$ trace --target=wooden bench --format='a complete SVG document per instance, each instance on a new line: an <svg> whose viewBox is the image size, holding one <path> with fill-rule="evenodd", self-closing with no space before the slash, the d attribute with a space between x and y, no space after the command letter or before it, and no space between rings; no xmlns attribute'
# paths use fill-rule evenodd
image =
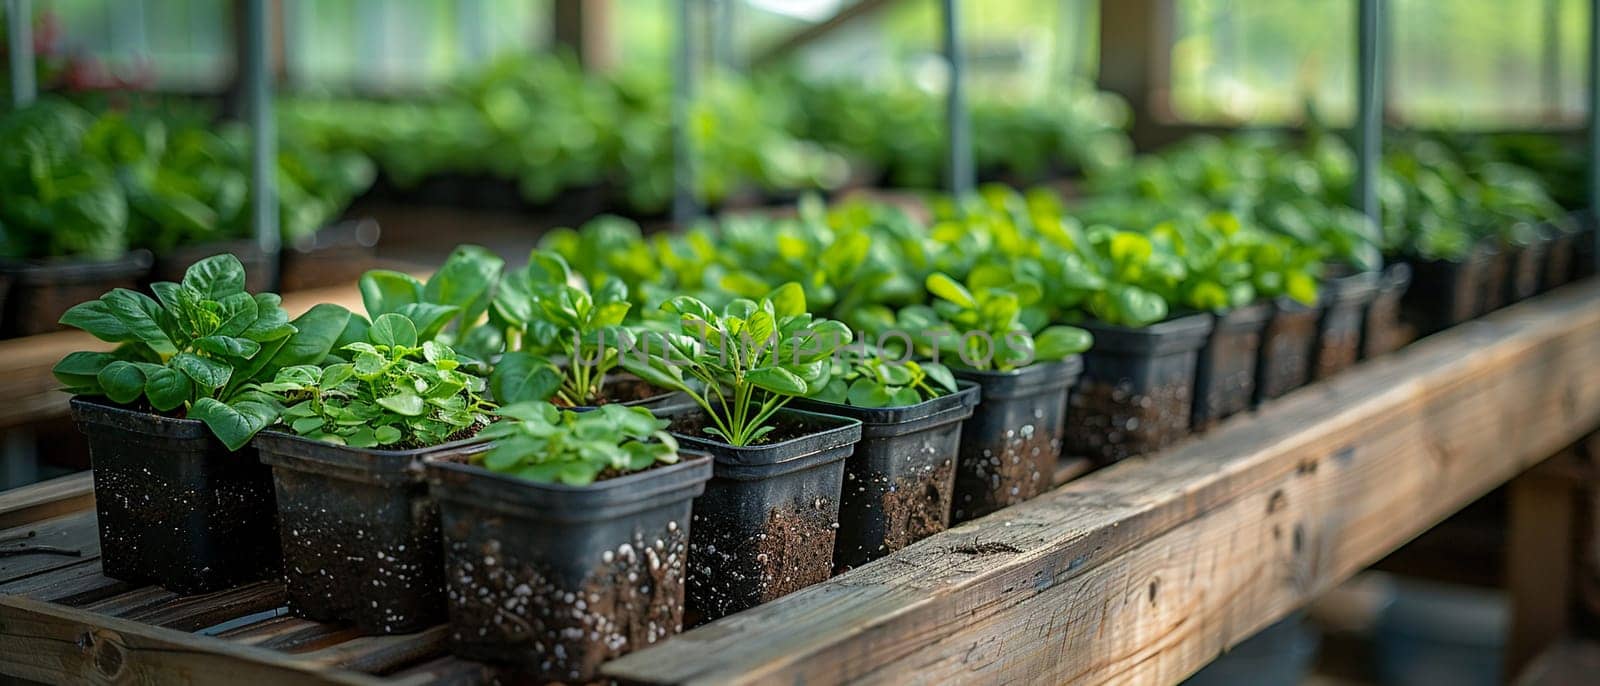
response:
<svg viewBox="0 0 1600 686"><path fill-rule="evenodd" d="M783 683L1008 681L1176 683L1238 642L1337 585L1466 504L1600 428L1600 280L1566 288L1439 335L1292 395L1156 457L1129 461L1070 481L1038 499L965 524L819 585L692 630L603 667L610 678L643 683ZM0 673L45 682L183 678L239 682L345 683L479 681L496 676L492 669L447 657L439 628L400 637L357 637L346 629L283 616L281 587L269 582L190 599L100 576L92 511L31 523L41 543L79 547L83 559L41 555L0 558Z"/></svg>

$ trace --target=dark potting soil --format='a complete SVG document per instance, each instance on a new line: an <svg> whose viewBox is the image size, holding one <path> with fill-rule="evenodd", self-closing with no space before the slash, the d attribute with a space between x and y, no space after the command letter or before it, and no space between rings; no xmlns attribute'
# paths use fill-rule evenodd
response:
<svg viewBox="0 0 1600 686"><path fill-rule="evenodd" d="M980 447L978 459L973 459L967 450L962 451L957 481L987 486L980 493L964 492L953 505L952 521L961 521L1026 501L1051 488L1056 463L1061 451L1064 431L1040 432L1032 422L1015 429L1006 429L1002 436ZM1035 420L1043 420L1044 410L1035 407L1033 414Z"/></svg>
<svg viewBox="0 0 1600 686"><path fill-rule="evenodd" d="M882 511L887 523L881 553L893 552L947 528L952 496L954 460L946 460L935 466L926 467L921 473L907 475L891 484L880 500Z"/></svg>
<svg viewBox="0 0 1600 686"><path fill-rule="evenodd" d="M637 531L631 541L603 551L589 573L574 584L543 565L513 558L502 549L499 540L488 539L474 549L458 537L450 545L446 572L453 627L478 627L475 636L453 631L452 642L480 645L527 671L523 676L543 681L577 681L593 679L602 662L667 638L681 630L683 619L683 595L687 539L678 523L670 520L665 529L649 536Z"/></svg>
<svg viewBox="0 0 1600 686"><path fill-rule="evenodd" d="M706 543L691 546L689 561L691 571L687 590L701 614L707 617L720 617L756 604L763 603L826 580L830 574L837 526L836 507L826 499L819 498L808 507L798 508L785 504L772 509L760 532L753 537L741 536L735 523L723 521L719 514L695 512L692 526L708 535L696 537ZM755 587L754 597L737 597L720 584L725 581L743 588Z"/></svg>
<svg viewBox="0 0 1600 686"><path fill-rule="evenodd" d="M1067 430L1067 444L1073 449L1101 465L1160 450L1189 435L1192 406L1192 387L1186 383L1176 383L1153 387L1148 393L1136 393L1130 386L1083 378L1071 396L1071 418Z"/></svg>

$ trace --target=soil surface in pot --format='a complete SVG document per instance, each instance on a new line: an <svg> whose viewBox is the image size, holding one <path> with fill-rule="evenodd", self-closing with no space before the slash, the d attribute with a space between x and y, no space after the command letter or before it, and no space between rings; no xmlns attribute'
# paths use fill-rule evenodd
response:
<svg viewBox="0 0 1600 686"><path fill-rule="evenodd" d="M662 389L636 377L624 377L607 380L602 389L602 404L628 403L647 400L670 394L670 390Z"/></svg>
<svg viewBox="0 0 1600 686"><path fill-rule="evenodd" d="M586 574L576 581L541 563L518 559L494 537L469 543L467 530L451 534L446 572L453 627L478 627L475 636L452 632L451 641L476 645L472 654L485 654L522 667L536 680L576 681L593 678L602 662L667 638L681 630L687 537L676 521L669 521L663 531L635 532L632 539L604 552Z"/></svg>
<svg viewBox="0 0 1600 686"><path fill-rule="evenodd" d="M774 429L752 444L754 446L774 444L807 436L835 428L835 425L804 418L796 418L791 416L777 423ZM700 410L687 412L670 417L669 431L700 437L709 440L724 442L723 438L704 432L707 427L715 428L715 424Z"/></svg>
<svg viewBox="0 0 1600 686"><path fill-rule="evenodd" d="M1189 435L1192 409L1192 384L1184 381L1155 386L1143 393L1136 392L1131 384L1100 381L1085 376L1071 394L1071 411L1066 433L1068 449L1102 464L1109 463L1159 450Z"/></svg>

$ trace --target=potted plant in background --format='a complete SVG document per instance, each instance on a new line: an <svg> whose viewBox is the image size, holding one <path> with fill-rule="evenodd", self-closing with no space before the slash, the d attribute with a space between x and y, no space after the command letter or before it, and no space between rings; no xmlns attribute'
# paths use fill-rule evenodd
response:
<svg viewBox="0 0 1600 686"><path fill-rule="evenodd" d="M265 431L254 440L262 461L272 466L289 608L295 615L313 620L349 622L365 633L406 633L439 623L445 615L437 504L428 498L422 470L423 460L462 461L488 447L473 437L488 423L491 404L482 397L486 381L462 368L453 350L434 340L420 341L416 325L401 314L387 313L365 326L365 339L343 345L325 364L287 367L259 387L280 402L287 431Z"/></svg>
<svg viewBox="0 0 1600 686"><path fill-rule="evenodd" d="M919 356L952 366L955 377L979 385L981 401L963 428L957 464L952 522L966 521L1037 496L1052 487L1066 423L1067 395L1082 369L1080 353L1089 348L1093 338L1082 329L1053 325L1032 336L1022 322L1023 298L1016 291L993 285L971 290L938 271L926 278L925 287L937 299L933 306L911 306L900 310L895 329L912 334Z"/></svg>
<svg viewBox="0 0 1600 686"><path fill-rule="evenodd" d="M113 352L75 352L56 365L53 373L74 396L71 412L88 440L93 465L103 573L118 579L156 582L180 594L208 591L274 575L278 567L271 474L246 445L254 434L277 419L278 409L272 398L252 386L284 367L321 360L332 347L345 326L330 306L319 306L291 323L275 294L247 294L243 266L232 255L217 255L191 266L182 283L162 282L152 286L159 300L122 288L68 310L61 321L120 346Z"/></svg>
<svg viewBox="0 0 1600 686"><path fill-rule="evenodd" d="M644 408L608 404L590 412L563 411L546 402L526 402L501 408L501 419L480 434L494 443L489 452L473 454L468 463L433 460L426 464L431 493L440 502L451 651L462 657L516 666L538 681L588 682L604 661L662 640L681 630L691 531L691 500L701 493L713 469L708 456L681 451L665 425Z"/></svg>
<svg viewBox="0 0 1600 686"><path fill-rule="evenodd" d="M714 461L713 477L694 504L695 536L691 539L688 602L703 620L713 619L757 605L828 578L832 571L844 464L862 434L859 420L784 408L790 399L822 388L829 379L830 361L836 350L853 338L848 329L837 321L812 319L799 286L788 282L760 300L736 299L718 313L697 299L680 295L661 306L680 318L678 332L642 332L638 355L623 355L623 366L651 384L685 393L695 405L672 416L671 432L686 446L709 453Z"/></svg>
<svg viewBox="0 0 1600 686"><path fill-rule="evenodd" d="M953 499L954 478L963 424L979 401L978 384L957 381L946 366L900 358L870 347L861 356L848 356L832 361L829 379L821 389L793 402L792 407L860 420L862 436L846 463L844 483L840 499L840 523L832 559L839 572L869 562L947 528Z"/></svg>
<svg viewBox="0 0 1600 686"><path fill-rule="evenodd" d="M9 337L46 333L62 328L58 321L69 308L113 288L135 288L152 263L149 252L130 249L127 231L128 202L110 166L84 146L94 120L87 112L65 101L47 98L0 118L0 191L0 278L6 297L0 300L0 334Z"/></svg>

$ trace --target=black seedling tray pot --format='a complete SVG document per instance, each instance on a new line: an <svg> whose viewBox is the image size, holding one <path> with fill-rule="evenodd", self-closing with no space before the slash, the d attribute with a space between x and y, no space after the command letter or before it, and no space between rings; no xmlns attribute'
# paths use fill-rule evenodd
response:
<svg viewBox="0 0 1600 686"><path fill-rule="evenodd" d="M233 254L241 261L246 273L246 290L253 293L270 290L274 271L269 259L255 240L234 240L213 242L183 246L156 256L151 269L141 286L148 289L149 284L157 282L181 282L187 269L195 263L212 256L225 253Z"/></svg>
<svg viewBox="0 0 1600 686"><path fill-rule="evenodd" d="M953 370L958 379L979 384L980 402L963 428L956 470L952 523L963 522L1027 500L1050 489L1063 443L1068 393L1083 371L1083 360L1077 355L1058 362L1039 362L1010 372Z"/></svg>
<svg viewBox="0 0 1600 686"><path fill-rule="evenodd" d="M1513 260L1511 249L1505 245L1486 248L1489 256L1483 270L1475 316L1481 316L1499 309L1507 304L1508 283L1513 267Z"/></svg>
<svg viewBox="0 0 1600 686"><path fill-rule="evenodd" d="M1548 292L1572 281L1574 264L1577 252L1578 232L1555 230L1548 242L1539 280L1539 292Z"/></svg>
<svg viewBox="0 0 1600 686"><path fill-rule="evenodd" d="M1480 314L1483 283L1493 258L1493 252L1480 247L1462 261L1416 260L1409 262L1412 270L1412 282L1401 302L1405 320L1415 326L1419 335L1425 336L1472 319Z"/></svg>
<svg viewBox="0 0 1600 686"><path fill-rule="evenodd" d="M1262 333L1273 313L1271 302L1259 302L1215 316L1213 327L1198 357L1195 375L1194 399L1191 426L1194 431L1208 430L1224 419L1240 412L1250 409L1255 389L1255 374Z"/></svg>
<svg viewBox="0 0 1600 686"><path fill-rule="evenodd" d="M1273 302L1273 313L1263 331L1257 362L1255 404L1280 397L1306 384L1310 377L1313 354L1322 306L1308 306L1281 296Z"/></svg>
<svg viewBox="0 0 1600 686"><path fill-rule="evenodd" d="M671 430L683 446L710 454L714 461L713 476L693 505L695 533L690 543L687 604L699 619L708 621L760 604L827 579L831 575L845 463L863 434L860 420L787 408L775 415L774 442L737 448L700 433L705 414L697 407L672 416Z"/></svg>
<svg viewBox="0 0 1600 686"><path fill-rule="evenodd" d="M1330 279L1323 282L1321 302L1323 307L1317 330L1314 359L1311 369L1311 380L1327 379L1356 364L1360 358L1362 332L1367 308L1377 295L1382 282L1382 275L1374 270Z"/></svg>
<svg viewBox="0 0 1600 686"><path fill-rule="evenodd" d="M1396 350L1404 344L1405 335L1401 315L1402 300L1411 283L1412 273L1410 265L1402 262L1389 265L1384 271L1378 292L1366 309L1362 331L1362 344L1361 357L1365 359L1377 357Z"/></svg>
<svg viewBox="0 0 1600 686"><path fill-rule="evenodd" d="M89 261L69 259L16 262L0 262L0 279L9 280L10 287L0 321L0 337L10 338L52 332L65 328L58 323L65 311L78 304L95 299L115 288L136 289L150 268L152 257L148 251L134 250L115 260L105 261Z"/></svg>
<svg viewBox="0 0 1600 686"><path fill-rule="evenodd" d="M532 683L592 681L603 662L662 640L682 630L692 499L701 493L711 473L711 461L705 454L683 451L679 462L581 486L536 483L471 465L431 460L424 463L431 495L440 505L450 651L463 658L512 666Z"/></svg>
<svg viewBox="0 0 1600 686"><path fill-rule="evenodd" d="M1509 248L1508 261L1509 270L1505 283L1503 298L1504 303L1509 305L1532 297L1538 293L1546 253L1549 248L1548 240L1540 239L1526 245Z"/></svg>
<svg viewBox="0 0 1600 686"><path fill-rule="evenodd" d="M232 453L199 420L177 419L120 407L98 399L76 397L69 404L75 421L87 439L92 463L103 572L106 576L136 583L154 583L180 594L209 592L278 576L280 563L271 470L259 461L251 446Z"/></svg>
<svg viewBox="0 0 1600 686"><path fill-rule="evenodd" d="M861 438L851 457L846 460L837 536L833 556L834 571L841 572L878 558L948 528L963 423L979 402L979 388L975 383L958 381L958 392L907 407L868 408L804 399L793 400L791 407L855 419L862 423Z"/></svg>
<svg viewBox="0 0 1600 686"><path fill-rule="evenodd" d="M414 450L373 450L335 445L280 432L263 432L254 441L262 462L271 466L276 489L278 528L281 539L288 606L296 616L317 621L350 623L366 634L410 633L443 622L446 616L438 507L428 494L422 466L425 459L462 462L490 447L487 442L467 440Z"/></svg>
<svg viewBox="0 0 1600 686"><path fill-rule="evenodd" d="M1185 315L1136 329L1093 322L1081 325L1095 336L1094 346L1084 354L1084 370L1070 401L1071 420L1065 431L1066 454L1087 457L1100 466L1161 450L1189 435L1194 407L1195 378L1200 350L1204 347L1213 328L1213 316L1207 313Z"/></svg>

